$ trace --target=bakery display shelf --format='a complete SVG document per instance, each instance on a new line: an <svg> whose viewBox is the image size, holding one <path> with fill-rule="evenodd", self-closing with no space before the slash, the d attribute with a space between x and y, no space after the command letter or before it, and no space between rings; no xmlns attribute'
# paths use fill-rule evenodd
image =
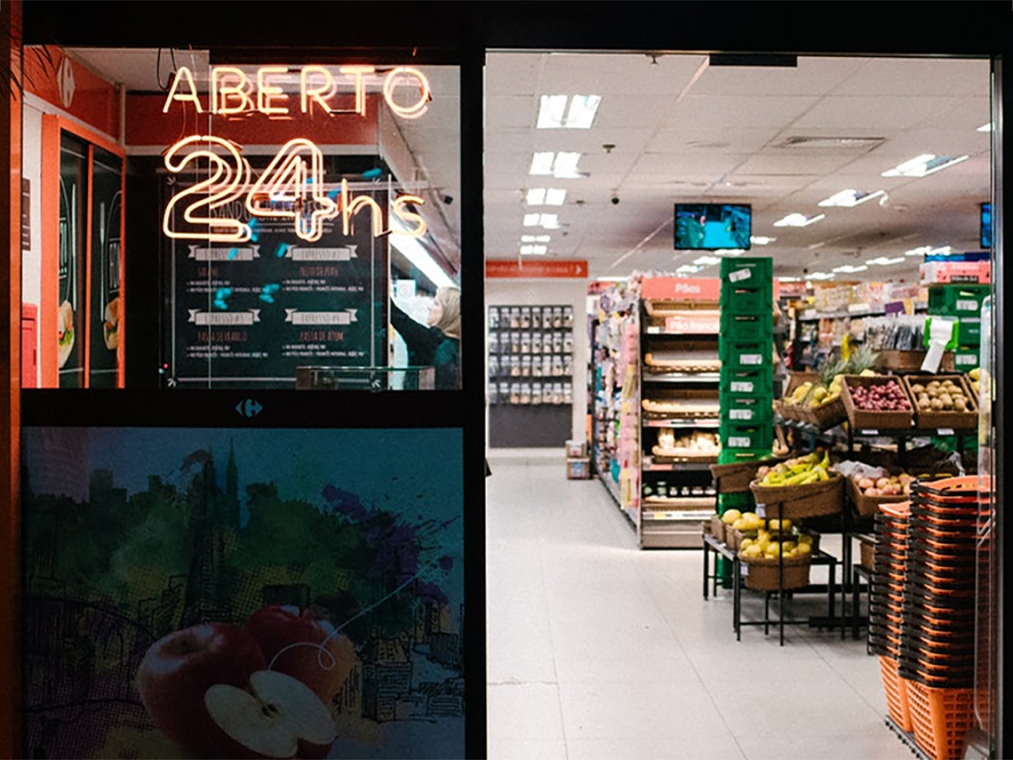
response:
<svg viewBox="0 0 1013 760"><path fill-rule="evenodd" d="M715 506L713 497L708 508L697 509L693 510L685 509L678 510L664 509L653 507L642 512L642 519L646 522L681 521L686 521L701 522L709 519L713 515Z"/></svg>
<svg viewBox="0 0 1013 760"><path fill-rule="evenodd" d="M716 382L720 381L720 371L697 372L675 371L667 371L663 372L644 372L641 379L646 383L685 383Z"/></svg>
<svg viewBox="0 0 1013 760"><path fill-rule="evenodd" d="M653 462L644 464L642 469L646 472L705 471L709 472L711 464L717 463L717 457L693 459L687 459L669 462Z"/></svg>
<svg viewBox="0 0 1013 760"><path fill-rule="evenodd" d="M704 428L718 429L720 422L716 416L700 417L675 417L654 416L642 419L642 426L647 427L695 428L693 429Z"/></svg>
<svg viewBox="0 0 1013 760"><path fill-rule="evenodd" d="M716 501L716 495L710 496L672 497L648 496L643 499L643 505L645 512L651 510L686 510L707 511L706 517L710 517L714 512Z"/></svg>

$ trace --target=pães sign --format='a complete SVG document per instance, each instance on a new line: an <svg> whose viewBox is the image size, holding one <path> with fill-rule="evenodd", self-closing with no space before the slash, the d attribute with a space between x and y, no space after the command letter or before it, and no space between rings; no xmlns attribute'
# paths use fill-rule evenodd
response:
<svg viewBox="0 0 1013 760"><path fill-rule="evenodd" d="M298 136L283 145L263 173L257 178L235 142L212 135L189 135L168 148L163 156L166 169L174 174L206 166L206 178L172 196L163 214L163 231L168 237L234 244L249 241L253 233L248 223L225 216L221 210L240 199L252 217L291 218L296 236L311 243L321 239L325 222L341 216L344 235L349 235L353 217L365 208L370 211L372 235L397 234L420 237L427 231L424 219L410 208L425 204L418 195L402 194L393 199L387 211L402 220L400 228L383 229L383 209L369 196L353 196L345 180L330 190L325 186L324 157L318 145ZM183 66L176 72L162 110L166 114L176 104L191 103L197 112L233 118L258 112L274 118L293 118L293 110L304 115L349 113L366 115L366 76L376 73L372 66L339 66L338 74L348 77L355 94L354 109L338 109L333 101L339 84L330 68L312 65L293 70L285 66L262 66L251 74L235 66L212 66L207 106L201 102L191 71ZM421 117L432 97L428 81L419 70L405 66L393 68L383 79L383 96L394 115L409 119ZM171 222L177 206L189 197L181 215L191 228L177 231ZM417 97L409 104L395 102L395 91L406 86ZM284 90L281 84L298 82L298 107L294 95Z"/></svg>

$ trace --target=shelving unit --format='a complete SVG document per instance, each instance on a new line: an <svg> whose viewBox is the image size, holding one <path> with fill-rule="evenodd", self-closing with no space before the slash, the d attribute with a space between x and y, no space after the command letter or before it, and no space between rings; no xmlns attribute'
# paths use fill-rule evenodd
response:
<svg viewBox="0 0 1013 760"><path fill-rule="evenodd" d="M490 443L491 447L532 446L559 446L570 437L572 425L574 314L572 306L550 305L505 305L488 307L488 388Z"/></svg>
<svg viewBox="0 0 1013 760"><path fill-rule="evenodd" d="M689 300L675 297L677 280L656 278L646 295L671 297L645 297L641 303L641 353L639 365L640 403L638 407L641 442L642 520L639 533L641 547L670 548L699 548L703 523L715 512L717 501L709 466L717 462L720 405L719 304L718 298Z"/></svg>

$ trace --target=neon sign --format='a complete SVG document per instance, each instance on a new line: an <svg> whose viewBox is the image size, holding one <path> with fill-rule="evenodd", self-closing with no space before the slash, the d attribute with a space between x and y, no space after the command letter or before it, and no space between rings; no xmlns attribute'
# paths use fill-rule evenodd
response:
<svg viewBox="0 0 1013 760"><path fill-rule="evenodd" d="M163 232L167 237L225 243L243 243L252 239L252 224L220 214L237 199L254 218L291 219L296 236L309 243L321 240L325 222L341 217L343 235L350 235L353 218L363 209L368 209L373 237L383 236L383 211L376 201L365 195L353 196L345 179L329 193L325 186L324 158L319 146L305 138L295 138L283 145L258 178L236 144L222 137L193 135L176 142L164 155L165 168L176 175L195 166L207 167L208 177L172 196L163 214ZM257 113L272 116L292 115L296 101L281 86L283 78L292 83L295 71L286 66L261 66L251 75L236 66L211 67L207 109L201 102L192 72L185 66L176 71L162 111L166 114L174 103L191 103L197 111L228 117ZM298 112L308 115L318 110L326 114L366 114L366 76L376 72L375 67L362 65L340 66L337 71L348 78L355 94L353 110L339 109L331 104L339 85L329 68L319 65L307 65L298 70ZM425 113L432 95L429 83L423 73L413 67L399 66L385 74L382 94L390 110L400 118L415 119ZM404 223L401 229L390 229L388 233L417 237L425 235L427 223L408 206L425 204L423 198L412 194L401 194L390 205L390 212ZM176 231L171 226L174 208L188 196L193 198L183 210L183 220L202 231ZM418 92L414 103L407 105L394 101L395 89L406 86Z"/></svg>
<svg viewBox="0 0 1013 760"><path fill-rule="evenodd" d="M279 84L280 78L291 76L292 70L286 66L265 66L258 68L252 79L243 69L232 66L213 66L210 72L210 91L207 108L201 103L192 73L185 65L176 71L163 107L163 113L168 113L173 103L192 103L198 113L209 112L216 115L233 116L256 112L278 116L291 115L292 109L287 103L290 97ZM315 108L327 114L354 113L364 116L366 109L366 75L375 73L375 67L358 65L339 67L338 72L349 77L355 93L355 107L351 110L335 108L330 102L337 92L337 83L330 69L320 65L308 65L298 70L299 92L299 113L310 115ZM408 66L400 66L389 71L384 77L383 96L390 110L400 118L411 119L418 118L426 112L431 96L430 83L420 70ZM407 105L396 102L394 94L398 86L407 86L418 93L414 103Z"/></svg>

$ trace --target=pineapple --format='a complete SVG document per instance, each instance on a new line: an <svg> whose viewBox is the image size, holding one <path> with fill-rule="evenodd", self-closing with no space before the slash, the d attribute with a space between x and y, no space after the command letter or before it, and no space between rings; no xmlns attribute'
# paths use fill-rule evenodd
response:
<svg viewBox="0 0 1013 760"><path fill-rule="evenodd" d="M820 381L810 393L807 403L810 408L824 405L833 401L839 397L841 393L844 376L847 372L849 362L842 360L832 360L828 359L819 368ZM816 388L821 389L817 393Z"/></svg>
<svg viewBox="0 0 1013 760"><path fill-rule="evenodd" d="M864 376L870 376L876 374L873 369L878 360L878 353L867 345L863 345L856 351L852 355L848 361L847 374L852 374Z"/></svg>

